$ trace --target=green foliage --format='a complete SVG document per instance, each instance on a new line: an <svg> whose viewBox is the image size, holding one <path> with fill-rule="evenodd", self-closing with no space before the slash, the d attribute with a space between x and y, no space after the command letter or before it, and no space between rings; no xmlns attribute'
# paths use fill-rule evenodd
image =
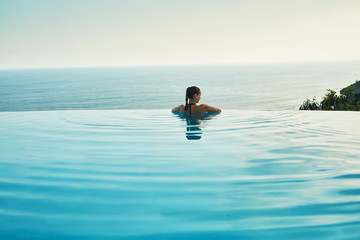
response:
<svg viewBox="0 0 360 240"><path fill-rule="evenodd" d="M336 92L330 89L327 89L328 92L327 93L323 98L323 99L320 104L321 111L322 110L335 110L335 109L337 105L338 99L338 95L337 97Z"/></svg>
<svg viewBox="0 0 360 240"><path fill-rule="evenodd" d="M316 98L315 96L311 102L311 100L307 98L300 107L300 110L320 110L320 105L317 101L316 103Z"/></svg>
<svg viewBox="0 0 360 240"><path fill-rule="evenodd" d="M299 110L341 110L356 111L360 111L360 99L353 94L354 87L349 87L342 91L341 95L337 95L336 92L330 89L327 89L327 92L320 103L316 102L315 96L312 101L308 99L306 99L300 107Z"/></svg>

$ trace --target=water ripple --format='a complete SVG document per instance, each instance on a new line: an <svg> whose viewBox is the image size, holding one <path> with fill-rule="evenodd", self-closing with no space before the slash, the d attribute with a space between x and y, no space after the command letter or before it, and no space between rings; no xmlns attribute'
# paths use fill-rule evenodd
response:
<svg viewBox="0 0 360 240"><path fill-rule="evenodd" d="M360 168L360 131L356 131L360 116L354 113L302 112L275 112L226 110L219 115L208 117L198 117L195 122L173 115L168 111L158 110L141 111L121 110L117 111L72 111L1 113L0 166L2 173L0 180L0 238L27 239L31 236L41 239L48 239L52 236L70 239L156 239L160 238L215 239L267 239L270 235L274 239L356 239L360 234L360 192L359 188Z"/></svg>

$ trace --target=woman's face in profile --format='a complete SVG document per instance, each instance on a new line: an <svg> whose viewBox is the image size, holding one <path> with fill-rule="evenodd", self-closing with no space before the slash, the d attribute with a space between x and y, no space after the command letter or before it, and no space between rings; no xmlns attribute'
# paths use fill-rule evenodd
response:
<svg viewBox="0 0 360 240"><path fill-rule="evenodd" d="M201 92L200 90L199 94L195 94L194 97L195 102L198 103L200 100L201 96Z"/></svg>

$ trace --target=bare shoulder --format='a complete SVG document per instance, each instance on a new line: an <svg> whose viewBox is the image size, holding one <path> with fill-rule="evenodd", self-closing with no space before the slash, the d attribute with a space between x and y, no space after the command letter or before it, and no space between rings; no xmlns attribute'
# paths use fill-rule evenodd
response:
<svg viewBox="0 0 360 240"><path fill-rule="evenodd" d="M172 111L173 112L183 112L185 107L184 105L180 105L178 106L173 108Z"/></svg>
<svg viewBox="0 0 360 240"><path fill-rule="evenodd" d="M203 111L210 112L221 112L221 109L205 104L201 104L200 106Z"/></svg>

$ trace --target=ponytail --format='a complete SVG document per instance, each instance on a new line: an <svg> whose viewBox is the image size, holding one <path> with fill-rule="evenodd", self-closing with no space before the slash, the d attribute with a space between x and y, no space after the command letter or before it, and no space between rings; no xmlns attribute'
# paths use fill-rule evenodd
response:
<svg viewBox="0 0 360 240"><path fill-rule="evenodd" d="M189 86L186 90L185 105L185 111L187 111L190 105L190 99L194 99L193 98L195 94L199 94L200 93L200 89L198 87L194 86L190 87Z"/></svg>

